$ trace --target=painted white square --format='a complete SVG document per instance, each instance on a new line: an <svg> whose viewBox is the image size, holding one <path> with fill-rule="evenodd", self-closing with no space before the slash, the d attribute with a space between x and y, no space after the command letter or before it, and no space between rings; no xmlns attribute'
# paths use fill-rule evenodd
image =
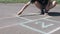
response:
<svg viewBox="0 0 60 34"><path fill-rule="evenodd" d="M23 23L19 25L21 25L32 30L39 32L43 34L50 34L60 29L60 23L52 21L47 20L45 19L41 19L43 20L32 21L34 22Z"/></svg>

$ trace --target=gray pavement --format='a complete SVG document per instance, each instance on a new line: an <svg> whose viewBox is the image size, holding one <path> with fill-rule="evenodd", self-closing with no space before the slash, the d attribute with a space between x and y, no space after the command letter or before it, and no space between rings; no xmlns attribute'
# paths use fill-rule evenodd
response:
<svg viewBox="0 0 60 34"><path fill-rule="evenodd" d="M0 34L60 34L60 5L58 5L54 8L49 11L49 16L43 16L38 14L40 14L40 10L35 7L34 5L30 5L20 16L16 15L17 13L24 5L23 3L10 3L6 4L0 3Z"/></svg>

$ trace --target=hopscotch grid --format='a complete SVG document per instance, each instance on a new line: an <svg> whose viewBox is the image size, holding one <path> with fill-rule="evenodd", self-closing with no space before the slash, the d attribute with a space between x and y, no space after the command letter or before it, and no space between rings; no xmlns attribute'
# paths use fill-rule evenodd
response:
<svg viewBox="0 0 60 34"><path fill-rule="evenodd" d="M52 33L59 30L60 29L60 27L59 28L57 28L47 33L47 34L50 34ZM44 19L48 21L52 21L52 22L58 22L58 21L50 20L46 18L43 18L40 20ZM29 21L25 23L19 23L22 24L23 27L23 24L29 23L29 22L33 22L39 20L38 18L37 20ZM26 24L24 27L27 27L28 28ZM49 17L48 17L49 18ZM30 27L30 26L29 27ZM32 27L31 27L32 28ZM30 28L29 28L30 29ZM34 29L34 28L33 29ZM41 32L40 33L41 33Z"/></svg>
<svg viewBox="0 0 60 34"><path fill-rule="evenodd" d="M28 21L23 23L18 23L10 25L5 26L1 27L0 28L0 29L3 28L9 27L17 25L27 23L32 21ZM32 20L35 21L37 20ZM42 17L42 19L43 19L43 18ZM45 18L44 17L44 19L45 19Z"/></svg>
<svg viewBox="0 0 60 34"><path fill-rule="evenodd" d="M35 28L33 28L29 26L23 24L19 24L22 26L35 31L45 34L50 34L54 33L54 32L59 30L60 28L60 27L56 28L53 30L47 33L43 31L39 30Z"/></svg>
<svg viewBox="0 0 60 34"><path fill-rule="evenodd" d="M17 24L11 24L13 25L3 26L5 27L0 27L0 29L3 28L9 27L12 26L19 25ZM37 19L33 21L40 20L42 20L40 19ZM54 30L50 32L49 33L56 31ZM10 18L14 18L12 17L7 17ZM32 21L33 20L27 22L27 23ZM45 18L41 18L43 19L47 19ZM50 17L46 17L48 18ZM5 19L5 18L4 17L4 19ZM20 22L20 24L21 24L21 23Z"/></svg>
<svg viewBox="0 0 60 34"><path fill-rule="evenodd" d="M46 34L50 34L39 30L35 28L33 28L29 26L23 24L19 24L24 27L25 27L34 31L36 31L40 33Z"/></svg>
<svg viewBox="0 0 60 34"><path fill-rule="evenodd" d="M17 23L15 24L14 24L6 26L0 27L0 29L13 26L20 24L21 23ZM29 22L30 22L34 20L25 19L27 18L19 17L27 20L29 20ZM36 20L33 21L40 20L41 19L36 19ZM14 18L12 17L7 17L10 18ZM42 18L42 19L46 19L47 18ZM48 18L50 17L46 17ZM5 17L4 19L6 19Z"/></svg>
<svg viewBox="0 0 60 34"><path fill-rule="evenodd" d="M21 23L15 23L17 24L7 25L9 26L0 27L0 29L3 28L4 28L16 25L21 24ZM53 31L49 32L49 33L53 32L52 33L57 30L54 29ZM47 18L42 18L42 19L46 19ZM58 28L59 30L60 28L60 27ZM27 21L30 22L32 21ZM11 16L10 18L12 18ZM48 18L50 17L46 17ZM39 20L38 18L37 20ZM36 21L35 19L34 21ZM49 19L49 21L50 21L50 20ZM24 23L22 23L22 24L23 24Z"/></svg>
<svg viewBox="0 0 60 34"><path fill-rule="evenodd" d="M26 22L18 24L25 27L29 29L33 29L31 30L36 31L44 34L48 34L50 33L46 33L37 29L33 28L29 26L23 24L25 24L31 22L33 22L39 20L50 18L50 16L47 17L38 19Z"/></svg>

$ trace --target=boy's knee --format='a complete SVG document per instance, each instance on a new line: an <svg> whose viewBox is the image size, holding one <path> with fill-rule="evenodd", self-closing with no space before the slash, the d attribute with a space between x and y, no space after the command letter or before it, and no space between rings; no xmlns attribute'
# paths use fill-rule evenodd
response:
<svg viewBox="0 0 60 34"><path fill-rule="evenodd" d="M56 6L57 2L55 1L53 1L52 4L54 6Z"/></svg>
<svg viewBox="0 0 60 34"><path fill-rule="evenodd" d="M57 4L57 2L55 1L53 1L49 8L50 9L54 8Z"/></svg>

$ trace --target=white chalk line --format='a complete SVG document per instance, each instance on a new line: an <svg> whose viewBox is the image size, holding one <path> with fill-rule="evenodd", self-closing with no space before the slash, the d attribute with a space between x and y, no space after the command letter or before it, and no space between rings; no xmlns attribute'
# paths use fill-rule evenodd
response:
<svg viewBox="0 0 60 34"><path fill-rule="evenodd" d="M17 16L15 15L11 15L13 16L4 17L0 18L0 20L4 19L13 18Z"/></svg>
<svg viewBox="0 0 60 34"><path fill-rule="evenodd" d="M22 23L23 24L30 23L28 22L33 22L38 20L47 19L45 18L50 18L52 16L47 16L49 17L41 18L29 21Z"/></svg>
<svg viewBox="0 0 60 34"><path fill-rule="evenodd" d="M6 17L0 18L0 20L5 19L12 18L16 17L14 16L12 17Z"/></svg>
<svg viewBox="0 0 60 34"><path fill-rule="evenodd" d="M37 15L41 13L28 13L23 15L32 15L37 14Z"/></svg>
<svg viewBox="0 0 60 34"><path fill-rule="evenodd" d="M16 17L21 18L27 20L31 21L30 20L30 19L22 17L19 17L17 14Z"/></svg>
<svg viewBox="0 0 60 34"><path fill-rule="evenodd" d="M26 14L25 14L22 16L27 15L35 15L44 16L46 15L40 15L40 13L28 13ZM20 14L20 16L21 16L21 15ZM51 17L52 17L52 16L51 15Z"/></svg>
<svg viewBox="0 0 60 34"><path fill-rule="evenodd" d="M8 16L0 18L0 20L4 19L13 18L17 16L15 15L11 15L13 16Z"/></svg>
<svg viewBox="0 0 60 34"><path fill-rule="evenodd" d="M32 20L27 18L21 17L17 17L20 18L31 21Z"/></svg>
<svg viewBox="0 0 60 34"><path fill-rule="evenodd" d="M50 19L44 19L52 22L60 23L60 21L58 21Z"/></svg>
<svg viewBox="0 0 60 34"><path fill-rule="evenodd" d="M20 24L18 23L14 24L1 27L0 28L1 29L13 26Z"/></svg>
<svg viewBox="0 0 60 34"><path fill-rule="evenodd" d="M53 33L59 30L60 28L60 27L57 28L49 32L49 34Z"/></svg>

